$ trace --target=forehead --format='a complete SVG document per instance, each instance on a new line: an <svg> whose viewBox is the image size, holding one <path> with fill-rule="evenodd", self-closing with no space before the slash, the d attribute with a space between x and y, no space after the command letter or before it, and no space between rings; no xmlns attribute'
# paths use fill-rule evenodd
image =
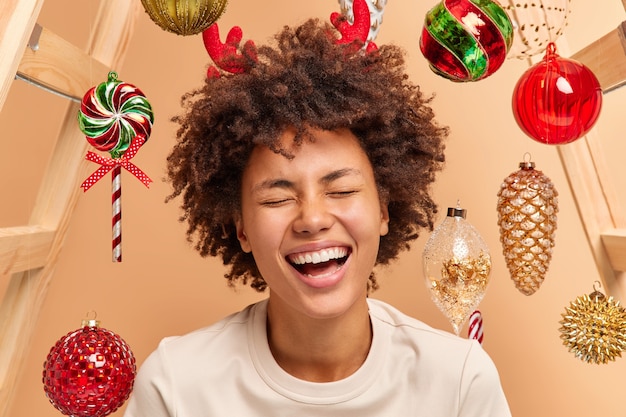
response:
<svg viewBox="0 0 626 417"><path fill-rule="evenodd" d="M287 157L262 145L256 146L252 152L244 172L244 179L259 176L280 176L322 173L329 170L343 170L348 169L360 171L364 174L372 173L372 167L368 158L361 146L359 141L350 130L346 129L332 131L309 129L310 137L305 138L301 143L295 143L294 138L295 134L291 131L286 131L279 137L279 146L292 157Z"/></svg>

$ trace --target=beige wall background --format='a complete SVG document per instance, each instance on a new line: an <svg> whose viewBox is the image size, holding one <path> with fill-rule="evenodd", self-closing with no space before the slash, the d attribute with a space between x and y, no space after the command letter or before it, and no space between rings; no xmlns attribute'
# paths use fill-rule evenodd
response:
<svg viewBox="0 0 626 417"><path fill-rule="evenodd" d="M497 365L514 416L625 416L624 394L625 357L606 365L587 364L577 359L562 345L558 331L561 314L573 299L590 291L599 277L556 148L531 141L516 125L509 106L513 87L529 63L510 59L495 75L474 84L454 84L433 74L419 51L418 42L424 15L435 1L389 0L377 44L396 43L407 49L409 75L429 94L436 94L434 105L440 121L452 128L447 150L447 166L434 189L443 220L446 208L455 206L458 199L468 212L468 218L490 246L494 266L487 294L480 306L485 326L484 346ZM175 126L168 120L179 112L179 96L202 83L209 60L199 36L181 37L163 31L141 12L123 67L116 69L120 79L140 86L154 107L156 120L152 136L133 161L155 180L149 191L127 173L123 174L123 263L115 264L110 261L110 184L109 176L80 197L71 220L69 231L44 305L13 400L11 417L60 416L44 396L41 379L42 365L51 346L62 336L78 327L88 312L95 311L103 326L121 335L131 346L140 365L163 336L181 334L210 323L265 296L244 288L233 290L226 286L220 260L200 258L186 241L176 202L164 204L169 188L163 181L166 157L174 142ZM497 225L496 194L504 177L517 170L527 151L541 171L551 178L560 194L556 248L548 275L540 291L529 297L522 295L512 284L502 257ZM2 196L0 226L26 225L67 101L16 80L0 117L0 192ZM242 25L244 36L261 43L285 24L295 24L313 15L325 19L339 8L337 1L232 0L220 21L221 28ZM380 272L381 289L373 295L438 328L452 330L450 325L429 299L422 276L421 256L426 234L392 266ZM565 57L615 28L625 18L621 0L572 0L568 27L558 46ZM602 116L589 137L603 143L606 158L623 202L625 186L621 160L625 154L623 125L624 92L618 91L606 94ZM46 0L38 22L59 35L84 48L99 1ZM9 278L0 275L0 297ZM96 168L85 164L85 178ZM112 415L122 416L123 408ZM105 80L93 79L94 85Z"/></svg>

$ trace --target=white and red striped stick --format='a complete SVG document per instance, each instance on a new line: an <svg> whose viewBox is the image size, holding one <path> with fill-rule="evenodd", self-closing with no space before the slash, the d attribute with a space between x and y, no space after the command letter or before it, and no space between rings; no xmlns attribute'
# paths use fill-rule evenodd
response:
<svg viewBox="0 0 626 417"><path fill-rule="evenodd" d="M481 345L483 341L483 321L481 313L478 309L471 314L469 321L468 338L472 339L476 339Z"/></svg>
<svg viewBox="0 0 626 417"><path fill-rule="evenodd" d="M139 179L147 188L152 181L145 173L130 161L135 155L140 146L145 142L145 136L139 135L134 138L125 154L121 157L117 158L105 158L89 150L85 159L102 165L94 172L80 185L85 192L110 171L112 175L112 250L113 254L112 258L113 262L122 262L121 243L121 177L122 167Z"/></svg>
<svg viewBox="0 0 626 417"><path fill-rule="evenodd" d="M112 170L112 262L122 262L121 239L121 166L117 165Z"/></svg>

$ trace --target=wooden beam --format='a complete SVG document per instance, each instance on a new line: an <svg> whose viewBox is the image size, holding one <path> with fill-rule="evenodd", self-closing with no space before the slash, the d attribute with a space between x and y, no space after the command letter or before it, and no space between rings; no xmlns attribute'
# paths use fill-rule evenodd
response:
<svg viewBox="0 0 626 417"><path fill-rule="evenodd" d="M611 186L611 178L603 158L602 145L593 130L586 137L565 146L557 147L573 195L602 281L609 293L619 299L626 299L626 256L623 252L626 248L626 236L619 233L626 225L626 219L622 211L615 191ZM582 63L592 70L598 79L605 94L626 84L626 22L622 22L618 27L573 55L572 58ZM626 0L622 1L626 9Z"/></svg>
<svg viewBox="0 0 626 417"><path fill-rule="evenodd" d="M602 88L605 93L620 87L626 83L626 22L622 22L618 27L573 55L571 58L576 60L587 66L596 76Z"/></svg>
<svg viewBox="0 0 626 417"><path fill-rule="evenodd" d="M99 61L90 56L77 47L58 36L47 29L36 25L34 30L38 33L36 49L27 47L17 69L17 73L19 77L65 96L80 100L86 91L94 85L94 80L106 80L110 69Z"/></svg>
<svg viewBox="0 0 626 417"><path fill-rule="evenodd" d="M42 6L44 0L0 0L0 111L5 101L16 73L17 68Z"/></svg>
<svg viewBox="0 0 626 417"><path fill-rule="evenodd" d="M605 174L606 168L596 152L592 152L593 143L597 138L592 131L585 137L563 146L558 146L558 152L584 228L599 274L604 286L611 295L618 299L626 299L626 289L621 287L626 283L621 282L620 276L613 267L603 243L602 235L604 231L615 229L617 224L623 222L614 209L618 207L615 197L614 192L609 189Z"/></svg>
<svg viewBox="0 0 626 417"><path fill-rule="evenodd" d="M612 229L602 234L601 237L609 259L614 270L619 271L626 271L626 228L622 228L620 229Z"/></svg>
<svg viewBox="0 0 626 417"><path fill-rule="evenodd" d="M56 230L46 262L43 267L12 275L4 298L0 307L0 417L9 417L12 394L21 373L21 368L26 357L44 299L54 271L58 254L61 250L74 207L79 195L79 185L85 170L79 169L84 160L87 145L76 124L77 103L72 103L68 107L62 129L45 176L40 188L30 220L30 224ZM141 7L141 2L125 0L107 0L100 2L98 14L94 23L88 49L94 58L111 68L120 66L125 55L134 27L134 21Z"/></svg>
<svg viewBox="0 0 626 417"><path fill-rule="evenodd" d="M44 266L51 248L55 231L38 226L25 226L23 227L12 227L0 229L0 276L6 275Z"/></svg>

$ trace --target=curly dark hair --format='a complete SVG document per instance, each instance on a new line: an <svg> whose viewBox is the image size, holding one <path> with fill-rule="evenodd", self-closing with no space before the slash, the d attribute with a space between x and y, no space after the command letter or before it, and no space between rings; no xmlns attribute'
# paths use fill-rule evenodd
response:
<svg viewBox="0 0 626 417"><path fill-rule="evenodd" d="M390 217L388 234L381 238L377 264L387 264L408 248L423 227L432 230L436 206L430 195L430 186L444 163L444 141L449 131L435 122L433 110L417 85L411 83L405 71L404 52L395 45L383 45L376 51L367 53L353 45L336 44L339 34L331 24L312 19L295 28L285 26L275 37L275 45L258 46L258 61L245 73L208 77L202 87L186 94L182 98L183 114L172 119L179 124L178 141L168 158L168 178L174 188L167 201L182 195L180 220L188 222L187 236L202 256L219 256L230 269L225 275L231 286L240 281L262 292L267 286L256 266L252 254L243 252L237 238L234 220L240 209L242 173L254 146L263 145L288 158L292 157L279 143L280 134L288 127L296 130L295 144L312 139L307 132L310 127L326 130L348 128L358 138L372 165L381 200L387 203ZM378 288L373 272L369 282L370 289Z"/></svg>

